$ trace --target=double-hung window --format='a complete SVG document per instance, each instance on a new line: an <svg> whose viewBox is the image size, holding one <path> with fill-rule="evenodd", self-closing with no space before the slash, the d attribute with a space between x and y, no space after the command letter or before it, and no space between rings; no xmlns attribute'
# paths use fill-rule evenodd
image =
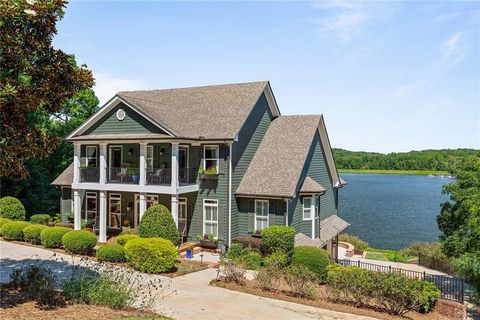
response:
<svg viewBox="0 0 480 320"><path fill-rule="evenodd" d="M268 226L268 219L269 205L269 201L267 200L255 200L255 230L261 230L266 227Z"/></svg>
<svg viewBox="0 0 480 320"><path fill-rule="evenodd" d="M303 220L311 220L312 218L311 203L311 197L304 197L303 200Z"/></svg>
<svg viewBox="0 0 480 320"><path fill-rule="evenodd" d="M86 146L86 161L85 166L88 167L97 167L97 146Z"/></svg>
<svg viewBox="0 0 480 320"><path fill-rule="evenodd" d="M219 171L219 146L217 145L204 145L203 169L207 170L213 168L215 168L218 173Z"/></svg>
<svg viewBox="0 0 480 320"><path fill-rule="evenodd" d="M204 223L203 232L205 234L213 234L216 239L218 236L218 200L214 200L204 199L203 204Z"/></svg>
<svg viewBox="0 0 480 320"><path fill-rule="evenodd" d="M154 147L151 145L149 145L148 147L147 145L146 163L146 169L153 169L154 151Z"/></svg>

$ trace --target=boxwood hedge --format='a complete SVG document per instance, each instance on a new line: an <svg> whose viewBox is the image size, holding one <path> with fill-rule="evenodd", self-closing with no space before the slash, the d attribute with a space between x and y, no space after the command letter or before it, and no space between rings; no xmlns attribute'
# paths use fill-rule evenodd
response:
<svg viewBox="0 0 480 320"><path fill-rule="evenodd" d="M129 241L133 239L141 238L137 235L133 234L123 234L125 235L120 235L116 237L116 240L119 245L123 246Z"/></svg>
<svg viewBox="0 0 480 320"><path fill-rule="evenodd" d="M0 236L2 236L1 229L1 227L5 224L9 222L13 222L12 221L11 219L4 218L0 218Z"/></svg>
<svg viewBox="0 0 480 320"><path fill-rule="evenodd" d="M14 220L24 221L26 218L26 214L25 209L22 203L16 197L7 196L0 198L0 217L9 219Z"/></svg>
<svg viewBox="0 0 480 320"><path fill-rule="evenodd" d="M86 255L91 254L97 242L97 239L94 233L81 230L76 230L65 233L62 238L62 243L66 251L73 254L82 254Z"/></svg>
<svg viewBox="0 0 480 320"><path fill-rule="evenodd" d="M293 252L294 248L295 232L295 228L287 226L279 226L270 226L263 229L261 233L262 239L262 243L261 248L263 255L269 255L277 251L281 251L285 253L290 257Z"/></svg>
<svg viewBox="0 0 480 320"><path fill-rule="evenodd" d="M317 276L318 280L325 280L327 275L327 269L326 269L330 262L329 255L327 251L318 247L308 246L299 246L295 247L291 260L292 265L296 265L301 264L305 266Z"/></svg>
<svg viewBox="0 0 480 320"><path fill-rule="evenodd" d="M1 232L4 238L8 240L24 240L23 229L24 229L31 224L29 222L21 221L14 221L6 223L1 227Z"/></svg>
<svg viewBox="0 0 480 320"><path fill-rule="evenodd" d="M102 246L96 251L96 255L97 259L104 261L115 262L124 262L125 260L125 250L123 246L117 243L113 243L111 244L107 244Z"/></svg>
<svg viewBox="0 0 480 320"><path fill-rule="evenodd" d="M41 231L40 235L41 243L44 247L51 248L58 248L62 246L62 239L63 235L73 230L71 228L56 226L55 227L45 228L45 229Z"/></svg>
<svg viewBox="0 0 480 320"><path fill-rule="evenodd" d="M32 244L39 244L41 243L40 234L43 229L48 228L47 226L40 224L33 224L35 225L30 225L23 229L24 240Z"/></svg>
<svg viewBox="0 0 480 320"><path fill-rule="evenodd" d="M39 224L48 225L48 224L51 220L51 216L47 214L35 214L30 217L30 222L34 224Z"/></svg>
<svg viewBox="0 0 480 320"><path fill-rule="evenodd" d="M126 260L132 267L138 270L149 273L161 273L170 271L174 266L178 256L178 251L171 241L161 238L140 238L128 241L125 245Z"/></svg>
<svg viewBox="0 0 480 320"><path fill-rule="evenodd" d="M177 227L169 210L164 205L158 204L153 206L146 210L142 218L138 228L138 235L143 238L151 238L158 237L163 238L169 240L176 246L180 239L180 235Z"/></svg>

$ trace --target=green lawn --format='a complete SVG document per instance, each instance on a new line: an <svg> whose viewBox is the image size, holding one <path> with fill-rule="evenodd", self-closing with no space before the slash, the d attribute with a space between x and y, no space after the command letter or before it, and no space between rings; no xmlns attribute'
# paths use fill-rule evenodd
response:
<svg viewBox="0 0 480 320"><path fill-rule="evenodd" d="M367 252L365 258L374 260L389 261L386 254L385 253L377 252Z"/></svg>
<svg viewBox="0 0 480 320"><path fill-rule="evenodd" d="M375 248L367 247L366 252L367 252L365 257L368 259L386 261L399 262L404 263L408 263L408 261L415 258L416 257L405 255L398 251L386 249L379 249Z"/></svg>
<svg viewBox="0 0 480 320"><path fill-rule="evenodd" d="M339 169L337 170L341 173L350 173L373 174L383 174L406 175L448 175L448 171L442 171L420 170L380 170L358 169Z"/></svg>

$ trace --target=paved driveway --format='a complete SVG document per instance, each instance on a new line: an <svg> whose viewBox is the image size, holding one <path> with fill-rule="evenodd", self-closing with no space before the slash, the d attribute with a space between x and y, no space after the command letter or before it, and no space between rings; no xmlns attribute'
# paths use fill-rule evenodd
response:
<svg viewBox="0 0 480 320"><path fill-rule="evenodd" d="M210 286L208 282L216 276L216 269L208 269L172 279L160 276L148 276L162 279L165 284L162 290L162 297L157 300L152 307L155 311L179 320L186 319L245 319L256 320L273 319L280 320L313 319L332 320L336 319L357 320L369 320L373 318L343 313L306 306L299 304L266 298ZM50 259L52 252L48 250L20 245L3 241L0 241L0 282L9 282L9 274L14 267L24 262L32 262L38 259L45 261ZM69 256L57 254L57 261L47 262L55 271L62 275L68 275L73 263L78 263L78 259L73 259Z"/></svg>

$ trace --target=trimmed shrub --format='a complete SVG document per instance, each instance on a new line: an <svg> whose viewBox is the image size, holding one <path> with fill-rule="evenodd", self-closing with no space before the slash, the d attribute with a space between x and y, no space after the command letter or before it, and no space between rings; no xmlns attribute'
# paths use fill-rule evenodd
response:
<svg viewBox="0 0 480 320"><path fill-rule="evenodd" d="M158 204L153 206L146 210L142 218L138 228L138 233L140 237L145 238L161 238L169 240L176 246L178 245L180 239L180 235L177 227L169 210L164 205Z"/></svg>
<svg viewBox="0 0 480 320"><path fill-rule="evenodd" d="M170 271L174 266L178 256L178 251L171 241L161 238L140 238L138 239L132 239L125 244L125 254L127 262L134 268L141 271L149 273L158 273Z"/></svg>
<svg viewBox="0 0 480 320"><path fill-rule="evenodd" d="M339 241L340 241L352 244L355 248L361 251L365 251L368 248L369 244L361 239L359 237L347 234L340 234L339 237Z"/></svg>
<svg viewBox="0 0 480 320"><path fill-rule="evenodd" d="M299 246L295 248L291 260L292 265L297 265L302 264L315 274L318 280L325 280L327 275L326 267L330 264L329 255L327 251L318 247L308 246Z"/></svg>
<svg viewBox="0 0 480 320"><path fill-rule="evenodd" d="M51 220L51 216L47 214L35 214L30 217L30 222L34 224L37 224L48 225L48 224Z"/></svg>
<svg viewBox="0 0 480 320"><path fill-rule="evenodd" d="M26 220L26 214L25 209L21 201L14 197L8 196L0 198L0 217L9 219L22 221Z"/></svg>
<svg viewBox="0 0 480 320"><path fill-rule="evenodd" d="M375 272L361 269L357 267L345 267L338 265L331 265L327 267L327 289L331 298L355 304L357 306L368 306L373 307L380 306L389 313L397 315L403 315L412 310L427 312L431 310L435 302L440 296L440 292L433 283L425 281L409 278L393 273L389 273Z"/></svg>
<svg viewBox="0 0 480 320"><path fill-rule="evenodd" d="M72 229L74 228L74 224L69 222L64 222L58 221L60 222L56 222L55 221L54 226L62 227L66 227Z"/></svg>
<svg viewBox="0 0 480 320"><path fill-rule="evenodd" d="M44 247L49 248L60 248L62 245L62 239L63 235L73 230L71 229L66 227L56 226L54 227L46 228L41 231L40 235L41 243Z"/></svg>
<svg viewBox="0 0 480 320"><path fill-rule="evenodd" d="M315 281L312 280L315 279L315 274L306 267L302 265L292 265L289 267L284 269L283 273L285 281L290 288L290 291L295 295L311 299L315 298L316 290Z"/></svg>
<svg viewBox="0 0 480 320"><path fill-rule="evenodd" d="M12 221L11 219L4 218L0 218L0 236L2 236L3 235L1 231L1 227L5 224L9 222L13 222Z"/></svg>
<svg viewBox="0 0 480 320"><path fill-rule="evenodd" d="M102 261L115 262L124 262L125 260L125 250L123 246L117 243L113 243L111 244L107 244L100 247L96 252L96 258Z"/></svg>
<svg viewBox="0 0 480 320"><path fill-rule="evenodd" d="M137 235L131 234L123 234L125 235L120 235L116 237L116 240L119 245L123 246L129 241L133 239L141 238Z"/></svg>
<svg viewBox="0 0 480 320"><path fill-rule="evenodd" d="M247 269L252 270L256 270L260 268L262 260L261 256L258 252L252 251L247 251L242 255L238 258L235 260L241 261Z"/></svg>
<svg viewBox="0 0 480 320"><path fill-rule="evenodd" d="M121 235L126 235L128 234L133 235L131 234L135 235L138 235L138 233L137 229L129 227L122 227L122 230Z"/></svg>
<svg viewBox="0 0 480 320"><path fill-rule="evenodd" d="M260 251L260 250L262 243L262 239L260 238L249 236L238 236L233 238L232 239L232 243L237 243L241 244L246 248L253 250Z"/></svg>
<svg viewBox="0 0 480 320"><path fill-rule="evenodd" d="M47 228L47 226L40 224L33 224L35 225L30 225L24 228L23 230L24 240L29 243L34 244L41 244L40 234L43 229Z"/></svg>
<svg viewBox="0 0 480 320"><path fill-rule="evenodd" d="M288 266L288 259L287 254L281 251L277 251L272 254L264 259L264 263L267 268L274 269L281 269L287 266Z"/></svg>
<svg viewBox="0 0 480 320"><path fill-rule="evenodd" d="M24 240L23 229L24 229L31 224L29 222L21 221L14 221L6 223L1 227L1 232L4 238L8 240Z"/></svg>
<svg viewBox="0 0 480 320"><path fill-rule="evenodd" d="M262 237L262 241L261 250L264 255L269 255L277 251L284 251L289 257L293 252L294 248L295 230L293 227L285 226L271 226L264 228L261 232Z"/></svg>
<svg viewBox="0 0 480 320"><path fill-rule="evenodd" d="M244 246L242 244L238 243L233 243L229 248L226 254L226 257L229 259L236 259L241 257L245 252Z"/></svg>
<svg viewBox="0 0 480 320"><path fill-rule="evenodd" d="M75 230L67 233L63 235L62 239L62 243L66 251L73 254L81 254L86 255L91 254L97 242L97 239L94 233L82 230Z"/></svg>

